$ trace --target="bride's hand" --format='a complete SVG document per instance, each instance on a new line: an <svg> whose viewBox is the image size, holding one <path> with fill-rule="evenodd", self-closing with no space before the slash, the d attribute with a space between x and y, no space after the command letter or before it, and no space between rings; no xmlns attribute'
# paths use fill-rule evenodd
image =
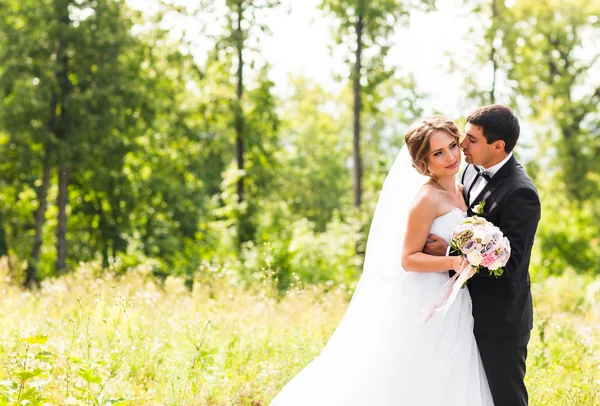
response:
<svg viewBox="0 0 600 406"><path fill-rule="evenodd" d="M456 273L460 274L463 270L467 269L467 267L469 264L468 259L464 256L460 255L462 256L459 256L453 257L453 269Z"/></svg>

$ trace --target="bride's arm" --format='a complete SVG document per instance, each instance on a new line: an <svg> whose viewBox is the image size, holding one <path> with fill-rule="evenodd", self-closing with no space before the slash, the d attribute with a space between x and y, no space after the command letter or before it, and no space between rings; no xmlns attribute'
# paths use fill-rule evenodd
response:
<svg viewBox="0 0 600 406"><path fill-rule="evenodd" d="M412 272L445 272L449 269L459 270L462 261L462 257L438 256L429 255L422 252L424 246L428 237L433 222L438 214L438 205L436 193L423 188L416 198L408 214L408 218L403 247L402 258L402 266L405 271Z"/></svg>

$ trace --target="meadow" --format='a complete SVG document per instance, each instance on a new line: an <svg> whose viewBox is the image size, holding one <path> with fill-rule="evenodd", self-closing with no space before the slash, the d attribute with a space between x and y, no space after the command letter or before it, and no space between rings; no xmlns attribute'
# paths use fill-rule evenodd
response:
<svg viewBox="0 0 600 406"><path fill-rule="evenodd" d="M205 267L203 275L211 275L195 282L190 290L183 279L172 277L160 281L151 276L148 267L139 267L121 276L99 272L95 266L83 265L74 273L44 281L39 290L25 291L12 281L4 263L0 268L0 405L267 405L280 388L318 353L344 313L353 287L328 284L292 288L284 297L278 295L271 280L266 279L251 286L240 286L226 269ZM532 405L600 405L600 278L570 274L547 277L533 284L535 303L535 326L529 348L527 383Z"/></svg>

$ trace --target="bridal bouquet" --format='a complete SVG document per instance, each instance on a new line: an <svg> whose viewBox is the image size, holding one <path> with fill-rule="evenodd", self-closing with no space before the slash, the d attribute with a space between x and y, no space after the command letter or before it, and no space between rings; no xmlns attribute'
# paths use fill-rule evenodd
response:
<svg viewBox="0 0 600 406"><path fill-rule="evenodd" d="M484 267L488 269L489 273L497 277L502 275L503 271L502 267L506 265L511 253L510 244L499 228L483 218L476 216L468 217L459 224L452 232L451 246L453 251L466 256L471 266L475 268L475 272L479 272L480 267Z"/></svg>
<svg viewBox="0 0 600 406"><path fill-rule="evenodd" d="M509 240L505 237L499 228L483 218L476 216L465 218L453 231L450 244L453 253L457 252L466 257L469 263L460 273L456 273L442 288L441 299L434 302L422 317L424 321L428 321L436 311L446 310L454 301L461 287L465 285L466 281L479 271L481 267L487 268L490 274L497 277L503 275L503 268L509 259L511 251Z"/></svg>

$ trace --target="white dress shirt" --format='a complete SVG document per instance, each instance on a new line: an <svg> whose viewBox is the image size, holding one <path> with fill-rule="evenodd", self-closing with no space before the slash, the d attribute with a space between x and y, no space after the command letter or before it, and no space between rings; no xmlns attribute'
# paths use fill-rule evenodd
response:
<svg viewBox="0 0 600 406"><path fill-rule="evenodd" d="M471 190L469 197L469 205L473 203L474 200L479 194L487 184L487 180L482 177L483 176L478 176L475 180L475 184L472 186ZM511 151L506 158L497 164L489 168L485 169L480 167L481 170L491 178L495 175L502 166L506 164L506 162L513 156Z"/></svg>

